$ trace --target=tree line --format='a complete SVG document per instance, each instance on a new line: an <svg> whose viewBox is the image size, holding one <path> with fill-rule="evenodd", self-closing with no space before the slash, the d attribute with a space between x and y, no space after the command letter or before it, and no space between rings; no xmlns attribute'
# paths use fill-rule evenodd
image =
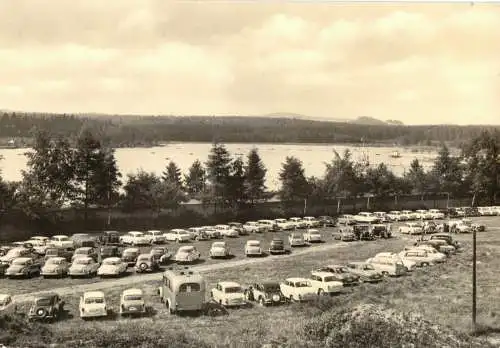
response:
<svg viewBox="0 0 500 348"><path fill-rule="evenodd" d="M0 112L0 139L16 139L20 146L32 146L35 138L34 134L40 130L49 130L54 135L67 137L70 143L74 145L82 129L89 129L100 138L103 143L116 147L150 146L171 141L200 142L223 142L280 143L288 142L299 143L376 143L406 145L438 145L443 141L453 146L458 146L478 136L491 127L479 126L434 125L424 126L386 125L372 125L341 122L330 122L288 118L269 117L195 116L117 116L95 115L44 114L30 113Z"/></svg>
<svg viewBox="0 0 500 348"><path fill-rule="evenodd" d="M22 172L22 180L18 182L6 182L0 178L0 208L3 212L13 209L22 210L28 218L37 219L47 212L70 206L79 207L86 215L90 208L120 208L127 212L149 210L159 213L163 210L174 209L190 199L196 199L215 210L249 208L278 194L283 205L305 200L325 201L348 197L362 197L368 195L383 197L408 194L419 195L446 193L452 197L473 196L476 203L492 204L496 202L500 181L500 132L495 130L484 132L463 146L460 156L453 156L446 145L442 145L441 149L430 170L426 171L417 159L413 160L408 171L398 177L383 162L374 167L353 160L349 149L341 154L337 153L325 166L323 177L308 177L302 162L294 156L285 157L279 176L281 186L277 192L270 192L265 185L267 170L259 155L258 149L254 148L245 157L232 155L221 142L213 144L206 162L194 161L186 173L182 173L175 162L167 162L162 176L140 170L123 178L117 167L113 148L106 145L90 130L84 129L78 136L75 146L71 146L68 138L53 135L44 131L37 132L32 150L25 154L28 158L27 169Z"/></svg>

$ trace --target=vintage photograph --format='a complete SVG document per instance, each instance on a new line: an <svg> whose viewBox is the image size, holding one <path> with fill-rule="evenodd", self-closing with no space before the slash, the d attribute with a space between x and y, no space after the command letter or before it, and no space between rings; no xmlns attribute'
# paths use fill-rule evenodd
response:
<svg viewBox="0 0 500 348"><path fill-rule="evenodd" d="M500 138L500 4L495 2L160 0L0 0L0 348L483 348L500 347Z"/></svg>

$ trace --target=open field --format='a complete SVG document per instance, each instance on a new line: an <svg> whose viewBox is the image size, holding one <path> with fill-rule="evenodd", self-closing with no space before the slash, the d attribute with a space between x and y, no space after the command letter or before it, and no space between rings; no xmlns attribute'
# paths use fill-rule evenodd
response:
<svg viewBox="0 0 500 348"><path fill-rule="evenodd" d="M189 336L213 346L238 347L242 346L257 347L266 342L278 342L297 347L306 346L298 334L302 324L328 309L340 310L361 304L375 304L404 313L418 313L434 324L452 328L464 333L470 332L471 286L471 234L453 236L464 245L464 251L452 257L444 264L418 270L405 277L387 279L379 284L362 284L353 289L351 293L338 296L319 304L298 304L269 308L255 307L229 310L228 315L219 317L195 316L170 316L155 295L158 280L129 277L131 283L114 285L110 282L103 282L111 307L117 309L120 293L123 289L135 286L142 288L147 295L147 300L153 309L154 316L140 319L119 319L112 315L109 321L83 322L78 318L77 304L80 291L76 286L73 295L63 296L67 302L68 316L57 324L50 326L59 340L73 340L76 332L82 331L82 339L89 339L97 332L138 332L154 334L160 332L166 336L188 331ZM290 276L307 276L311 269L322 264L339 263L350 260L363 260L381 251L398 251L411 242L409 237L404 236L387 240L379 240L371 242L356 242L343 247L324 250L328 245L319 246L315 252L294 255L281 259L277 258L261 259L257 263L204 272L210 287L220 280L233 280L245 284L258 280L270 279L281 280ZM478 322L483 332L491 334L500 329L500 303L494 300L500 295L497 279L500 262L498 255L500 248L500 217L475 219L487 224L489 231L477 234L478 260ZM28 288L20 291L30 292ZM2 279L2 288L6 282Z"/></svg>

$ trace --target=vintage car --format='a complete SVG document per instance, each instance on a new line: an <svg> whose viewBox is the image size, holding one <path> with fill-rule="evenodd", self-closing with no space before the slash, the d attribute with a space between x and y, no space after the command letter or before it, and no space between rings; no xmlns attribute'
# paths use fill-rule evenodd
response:
<svg viewBox="0 0 500 348"><path fill-rule="evenodd" d="M421 244L409 249L409 250L416 249L425 250L430 258L433 259L434 264L435 263L441 263L446 261L447 257L446 253L441 252L437 250L434 246L422 244Z"/></svg>
<svg viewBox="0 0 500 348"><path fill-rule="evenodd" d="M188 229L188 231L191 235L191 239L198 241L202 241L211 239L210 235L209 235L203 227L192 227Z"/></svg>
<svg viewBox="0 0 500 348"><path fill-rule="evenodd" d="M400 226L398 230L400 234L408 234L410 235L421 234L423 233L423 229L421 225L419 223L415 222L410 222L412 223L406 223Z"/></svg>
<svg viewBox="0 0 500 348"><path fill-rule="evenodd" d="M120 237L120 240L121 244L124 244L133 246L148 245L150 244L150 240L143 232L135 231L130 231Z"/></svg>
<svg viewBox="0 0 500 348"><path fill-rule="evenodd" d="M403 259L403 263L406 260L410 260L416 263L416 267L424 267L428 266L433 265L437 262L437 257L430 255L426 250L413 248L414 249L404 250L399 253L399 256ZM443 262L443 260L439 262Z"/></svg>
<svg viewBox="0 0 500 348"><path fill-rule="evenodd" d="M316 229L309 229L303 234L303 238L305 242L312 243L319 243L323 242L321 233Z"/></svg>
<svg viewBox="0 0 500 348"><path fill-rule="evenodd" d="M419 246L429 246L434 248L438 251L446 255L456 254L456 249L454 245L449 245L447 241L443 239L430 239L428 240L424 240L416 243L418 247Z"/></svg>
<svg viewBox="0 0 500 348"><path fill-rule="evenodd" d="M449 232L454 233L468 233L472 232L473 229L471 224L467 223L465 223L462 218L461 220L448 220L447 224L449 228Z"/></svg>
<svg viewBox="0 0 500 348"><path fill-rule="evenodd" d="M372 258L368 259L366 262L372 264L376 269L381 271L382 274L395 275L400 275L400 266L403 266L404 274L407 272L412 272L416 266L416 262L406 259L401 258L398 254L390 252L382 252L377 254ZM387 269L387 270L382 269L385 267ZM378 267L381 265L384 267Z"/></svg>
<svg viewBox="0 0 500 348"><path fill-rule="evenodd" d="M438 209L430 209L429 212L431 219L443 219L445 218L445 214L441 211Z"/></svg>
<svg viewBox="0 0 500 348"><path fill-rule="evenodd" d="M44 278L53 277L65 277L68 273L69 267L69 263L65 258L61 257L52 257L47 260L41 269L41 274Z"/></svg>
<svg viewBox="0 0 500 348"><path fill-rule="evenodd" d="M101 291L87 291L80 297L79 308L80 317L85 320L85 319L99 317L106 317L108 314L108 310L104 293Z"/></svg>
<svg viewBox="0 0 500 348"><path fill-rule="evenodd" d="M263 233L267 231L267 227L258 223L257 221L248 221L243 225L243 229L248 233Z"/></svg>
<svg viewBox="0 0 500 348"><path fill-rule="evenodd" d="M356 236L356 239L361 240L373 240L375 237L373 233L372 225L370 224L357 224L353 226L352 227L353 232Z"/></svg>
<svg viewBox="0 0 500 348"><path fill-rule="evenodd" d="M277 218L279 219L275 219L274 221L278 226L280 230L285 231L289 231L295 229L295 224L283 218Z"/></svg>
<svg viewBox="0 0 500 348"><path fill-rule="evenodd" d="M168 232L164 234L165 237L167 241L174 241L178 243L191 241L191 235L187 230L183 229L173 229Z"/></svg>
<svg viewBox="0 0 500 348"><path fill-rule="evenodd" d="M5 255L0 257L0 263L3 263L10 264L14 259L22 257L30 257L34 256L32 250L24 247L15 247L8 250Z"/></svg>
<svg viewBox="0 0 500 348"><path fill-rule="evenodd" d="M439 234L432 235L430 238L430 241L435 240L443 240L447 242L450 245L454 246L457 251L461 248L460 243L456 241L455 242L450 234L443 233L439 233Z"/></svg>
<svg viewBox="0 0 500 348"><path fill-rule="evenodd" d="M419 214L410 210L403 210L400 212L408 218L406 219L410 221L413 220L417 220L415 219L419 218Z"/></svg>
<svg viewBox="0 0 500 348"><path fill-rule="evenodd" d="M31 277L40 275L41 269L41 265L31 257L20 257L13 260L10 265L5 271L5 275L7 278L22 277L33 278Z"/></svg>
<svg viewBox="0 0 500 348"><path fill-rule="evenodd" d="M149 240L150 244L164 244L166 241L166 237L164 236L162 231L158 230L148 230L147 232L146 230L145 236L150 239Z"/></svg>
<svg viewBox="0 0 500 348"><path fill-rule="evenodd" d="M344 292L344 284L341 280L340 282L335 275L329 272L313 271L310 276L311 280L311 285L316 291L318 295L329 295L338 294Z"/></svg>
<svg viewBox="0 0 500 348"><path fill-rule="evenodd" d="M94 260L98 262L99 256L98 252L96 248L88 247L82 247L75 250L71 259L72 262L78 258L83 257L90 257L94 259Z"/></svg>
<svg viewBox="0 0 500 348"><path fill-rule="evenodd" d="M243 224L238 222L229 222L228 225L233 229L237 231L239 235L248 235L248 234L243 228Z"/></svg>
<svg viewBox="0 0 500 348"><path fill-rule="evenodd" d="M178 250L174 257L174 261L178 263L190 263L198 261L201 257L201 255L199 251L198 251L196 247L189 245L187 246L181 246Z"/></svg>
<svg viewBox="0 0 500 348"><path fill-rule="evenodd" d="M433 216L430 211L422 209L420 209L415 211L416 217L417 219L424 220L429 220L433 219Z"/></svg>
<svg viewBox="0 0 500 348"><path fill-rule="evenodd" d="M245 291L245 296L248 302L254 301L259 303L261 306L276 305L286 303L286 299L281 292L280 286L279 282L271 282L268 281L251 284Z"/></svg>
<svg viewBox="0 0 500 348"><path fill-rule="evenodd" d="M44 256L44 260L47 260L52 257L64 257L67 261L71 261L75 250L72 248L66 248L51 247L47 248Z"/></svg>
<svg viewBox="0 0 500 348"><path fill-rule="evenodd" d="M371 232L374 237L385 238L389 238L393 235L392 234L387 225L388 224L372 224L371 227Z"/></svg>
<svg viewBox="0 0 500 348"><path fill-rule="evenodd" d="M103 260L100 266L97 271L97 275L101 277L112 276L123 276L126 272L128 267L127 263L123 262L119 257L111 257Z"/></svg>
<svg viewBox="0 0 500 348"><path fill-rule="evenodd" d="M339 216L337 221L339 225L343 225L346 226L351 225L355 225L356 223L356 221L354 215L348 214L343 214Z"/></svg>
<svg viewBox="0 0 500 348"><path fill-rule="evenodd" d="M76 277L91 277L97 275L97 271L100 265L100 264L96 262L93 258L89 257L79 257L73 261L68 270L68 275L73 278Z"/></svg>
<svg viewBox="0 0 500 348"><path fill-rule="evenodd" d="M359 284L359 276L356 275L349 271L347 267L340 265L328 265L318 268L312 272L324 272L328 273L334 277L335 279L343 284L343 286L353 286Z"/></svg>
<svg viewBox="0 0 500 348"><path fill-rule="evenodd" d="M209 237L209 239L222 239L223 237L220 231L216 230L214 226L202 226L202 227L204 231Z"/></svg>
<svg viewBox="0 0 500 348"><path fill-rule="evenodd" d="M84 233L79 233L81 234L76 234L72 235L70 239L73 241L73 246L74 248L85 247L97 247L97 239L94 237L88 234Z"/></svg>
<svg viewBox="0 0 500 348"><path fill-rule="evenodd" d="M351 262L346 265L346 268L350 273L359 277L359 282L367 282L372 283L379 282L383 280L383 275L378 271L371 264L364 262Z"/></svg>
<svg viewBox="0 0 500 348"><path fill-rule="evenodd" d="M39 295L35 297L28 312L28 320L34 321L35 320L56 320L63 314L65 302L60 298L58 294L54 293L46 293L48 294Z"/></svg>
<svg viewBox="0 0 500 348"><path fill-rule="evenodd" d="M172 257L172 253L170 253L166 247L154 246L150 251L150 253L158 263L160 265L164 265L168 263L168 262Z"/></svg>
<svg viewBox="0 0 500 348"><path fill-rule="evenodd" d="M298 217L292 217L288 219L290 220L289 221L295 224L295 228L299 229L303 229L307 228L307 223L302 219Z"/></svg>
<svg viewBox="0 0 500 348"><path fill-rule="evenodd" d="M17 312L17 305L9 294L0 294L0 316L2 315L9 314L13 314Z"/></svg>
<svg viewBox="0 0 500 348"><path fill-rule="evenodd" d="M386 212L382 212L378 211L373 213L376 217L378 217L381 223L386 223L390 221L390 218L388 217Z"/></svg>
<svg viewBox="0 0 500 348"><path fill-rule="evenodd" d="M120 306L119 313L121 316L132 315L144 315L147 309L145 304L143 291L140 289L133 288L131 289L127 289L123 291L120 297Z"/></svg>
<svg viewBox="0 0 500 348"><path fill-rule="evenodd" d="M120 249L116 246L107 245L105 246L101 246L99 249L99 254L100 260L101 260L112 257L121 257Z"/></svg>
<svg viewBox="0 0 500 348"><path fill-rule="evenodd" d="M45 255L46 251L49 247L51 247L49 243L48 245L45 241L37 239L32 239L25 241L25 247L29 245L29 248L33 250L33 252L39 255Z"/></svg>
<svg viewBox="0 0 500 348"><path fill-rule="evenodd" d="M213 301L214 301L225 307L235 307L246 306L247 304L245 296L244 291L239 283L228 281L224 281L222 282L218 282L215 287L211 290L210 295Z"/></svg>
<svg viewBox="0 0 500 348"><path fill-rule="evenodd" d="M422 229L424 234L429 234L436 233L438 230L438 223L437 225L435 221L426 221L421 224Z"/></svg>
<svg viewBox="0 0 500 348"><path fill-rule="evenodd" d="M408 220L408 216L404 214L400 211L389 211L387 214L387 216L390 220L391 221L401 222L402 221L406 221Z"/></svg>
<svg viewBox="0 0 500 348"><path fill-rule="evenodd" d="M209 253L210 258L226 258L230 256L231 254L226 242L219 242L221 241L212 243Z"/></svg>
<svg viewBox="0 0 500 348"><path fill-rule="evenodd" d="M282 254L287 252L287 250L285 248L284 240L280 238L273 238L270 243L268 251L270 255L277 254Z"/></svg>
<svg viewBox="0 0 500 348"><path fill-rule="evenodd" d="M227 237L234 238L239 237L239 235L238 231L237 231L228 225L217 225L216 224L215 229L220 232L222 236Z"/></svg>
<svg viewBox="0 0 500 348"><path fill-rule="evenodd" d="M474 223L471 219L467 218L463 218L462 221L463 224L469 226L474 232L474 230L478 232L483 232L486 230L486 226L484 224L478 223Z"/></svg>
<svg viewBox="0 0 500 348"><path fill-rule="evenodd" d="M372 224L379 223L381 222L379 217L377 217L374 213L368 212L359 212L358 214L354 216L354 220L358 223L364 224L368 223Z"/></svg>
<svg viewBox="0 0 500 348"><path fill-rule="evenodd" d="M266 231L273 232L279 231L280 229L278 225L274 220L262 219L257 221L259 224L266 227Z"/></svg>
<svg viewBox="0 0 500 348"><path fill-rule="evenodd" d="M307 216L302 219L306 224L306 227L309 228L316 228L321 226L320 222L315 217Z"/></svg>
<svg viewBox="0 0 500 348"><path fill-rule="evenodd" d="M128 266L132 266L136 264L137 258L140 253L140 249L135 247L131 248L128 248L124 249L121 255L121 258L123 262L127 263Z"/></svg>
<svg viewBox="0 0 500 348"><path fill-rule="evenodd" d="M248 240L245 245L244 252L247 257L254 256L263 256L263 251L261 246L261 242L257 240Z"/></svg>
<svg viewBox="0 0 500 348"><path fill-rule="evenodd" d="M172 314L183 311L200 311L205 309L206 299L206 282L203 276L199 273L186 267L181 269L176 269L172 267L163 273L163 277L161 285L158 290L161 302L164 303L170 314Z"/></svg>
<svg viewBox="0 0 500 348"><path fill-rule="evenodd" d="M357 240L357 237L353 230L354 229L350 226L345 226L347 227L340 228L338 232L332 232L334 239L343 241L348 242Z"/></svg>
<svg viewBox="0 0 500 348"><path fill-rule="evenodd" d="M149 253L150 254L141 254L139 255L135 264L135 270L137 273L152 272L158 271L160 268L159 264L155 256Z"/></svg>
<svg viewBox="0 0 500 348"><path fill-rule="evenodd" d="M336 225L336 220L334 217L330 216L320 216L318 219L320 226L325 227L335 227Z"/></svg>
<svg viewBox="0 0 500 348"><path fill-rule="evenodd" d="M63 248L74 248L74 242L68 236L64 235L56 235L51 238L51 239L49 243L53 246Z"/></svg>
<svg viewBox="0 0 500 348"><path fill-rule="evenodd" d="M289 236L288 241L290 246L293 247L299 247L306 246L306 243L302 234L298 233L291 233Z"/></svg>
<svg viewBox="0 0 500 348"><path fill-rule="evenodd" d="M285 280L284 282L280 283L280 288L281 292L286 299L291 302L300 301L298 302L315 300L317 297L317 289L313 287L310 279L296 277L292 277Z"/></svg>
<svg viewBox="0 0 500 348"><path fill-rule="evenodd" d="M106 245L119 245L121 244L120 233L117 231L105 231L99 236L99 240L101 244Z"/></svg>

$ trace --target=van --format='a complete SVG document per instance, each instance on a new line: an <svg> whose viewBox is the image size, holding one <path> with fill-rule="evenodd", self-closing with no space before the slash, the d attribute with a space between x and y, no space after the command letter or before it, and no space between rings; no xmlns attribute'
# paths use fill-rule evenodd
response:
<svg viewBox="0 0 500 348"><path fill-rule="evenodd" d="M373 258L366 261L370 263L376 270L384 275L397 276L401 276L406 274L406 269L403 263L400 259L395 258L392 256L382 256L378 255Z"/></svg>
<svg viewBox="0 0 500 348"><path fill-rule="evenodd" d="M206 282L203 276L198 272L192 270L188 267L180 268L175 268L171 267L163 273L162 282L159 288L160 301L164 304L171 314L174 314L183 311L201 311L205 309L206 297Z"/></svg>

